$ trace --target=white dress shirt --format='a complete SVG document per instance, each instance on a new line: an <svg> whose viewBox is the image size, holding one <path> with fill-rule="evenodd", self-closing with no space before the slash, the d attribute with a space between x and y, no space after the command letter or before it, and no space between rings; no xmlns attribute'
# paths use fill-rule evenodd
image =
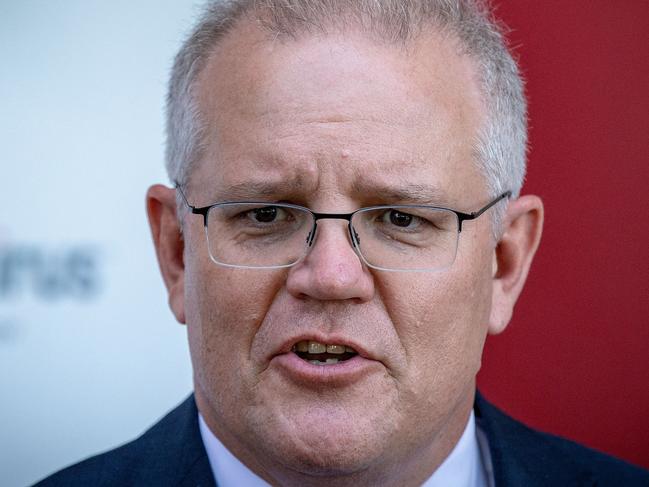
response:
<svg viewBox="0 0 649 487"><path fill-rule="evenodd" d="M493 485L489 455L485 436L476 427L474 413L472 411L462 436L450 454L432 475L421 487L488 487ZM254 473L231 453L212 432L199 412L199 422L200 432L214 477L219 487L269 487L269 484Z"/></svg>

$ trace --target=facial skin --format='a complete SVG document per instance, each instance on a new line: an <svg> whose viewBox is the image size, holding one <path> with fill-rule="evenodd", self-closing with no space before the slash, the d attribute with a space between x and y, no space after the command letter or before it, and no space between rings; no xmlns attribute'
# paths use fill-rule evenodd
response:
<svg viewBox="0 0 649 487"><path fill-rule="evenodd" d="M211 430L237 457L270 483L286 485L418 485L431 475L452 449L465 428L472 404L485 336L504 330L524 281L541 233L542 207L539 199L528 195L509 203L502 240L493 242L490 213L464 225L454 266L439 272L381 272L365 267L351 248L345 220L321 220L313 248L303 261L288 270L247 270L219 267L210 261L201 216L185 215L181 239L173 189L157 185L149 190L147 202L152 231L171 306L178 321L187 324L197 404ZM473 212L492 199L473 161L473 143L485 115L473 66L450 39L431 32L402 47L379 44L359 34L306 37L291 41L272 40L251 24L242 23L222 40L199 79L200 109L209 122L205 157L192 173L186 193L191 205L204 206L218 201L260 199L300 204L318 212L348 212L369 205L422 202ZM286 360L292 345L303 338L349 345L362 352L358 370L352 374L299 375ZM397 194L416 188L427 200L407 200ZM259 183L269 188L260 196Z"/></svg>

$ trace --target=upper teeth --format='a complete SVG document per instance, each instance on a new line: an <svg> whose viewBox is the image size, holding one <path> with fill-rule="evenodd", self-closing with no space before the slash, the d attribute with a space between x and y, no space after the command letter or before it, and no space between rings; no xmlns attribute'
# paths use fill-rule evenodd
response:
<svg viewBox="0 0 649 487"><path fill-rule="evenodd" d="M293 351L302 352L306 352L312 354L330 353L331 354L344 354L345 352L356 353L356 351L351 347L338 344L324 344L316 341L308 340L303 340L294 345Z"/></svg>

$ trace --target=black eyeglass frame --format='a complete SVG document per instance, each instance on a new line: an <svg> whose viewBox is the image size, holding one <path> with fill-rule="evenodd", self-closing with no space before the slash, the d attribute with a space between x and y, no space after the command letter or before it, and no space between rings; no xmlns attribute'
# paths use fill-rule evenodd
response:
<svg viewBox="0 0 649 487"><path fill-rule="evenodd" d="M317 221L323 219L342 219L347 221L350 240L354 249L362 260L370 267L382 270L395 270L412 271L424 269L390 269L377 266L368 262L360 249L360 239L351 223L355 214L368 211L384 209L393 209L424 208L433 210L446 211L455 214L458 224L458 237L462 230L463 222L477 219L488 210L504 199L511 197L511 191L506 191L478 210L470 213L462 212L449 208L430 205L405 204L389 205L379 205L361 208L349 213L325 213L315 212L306 207L287 203L275 203L267 201L224 201L201 207L195 207L189 203L180 185L176 183L175 188L179 191L184 202L193 214L202 215L206 232L208 227L208 215L210 210L215 207L239 204L254 204L271 206L275 205L304 211L312 215L314 220L312 228L306 238L307 249L311 247L315 239L317 228ZM273 268L290 267L297 264L306 254L295 262L287 265L275 266L251 266L248 268ZM220 265L228 267L249 267L223 263L214 261Z"/></svg>
<svg viewBox="0 0 649 487"><path fill-rule="evenodd" d="M350 228L350 235L353 236L351 230L351 220L356 213L362 212L370 210L393 208L397 209L406 208L426 208L434 210L440 210L449 211L455 214L458 220L458 233L462 231L462 226L464 221L475 220L492 207L504 199L511 197L511 191L506 191L480 209L470 213L463 212L449 208L430 205L404 204L388 205L379 205L368 207L363 207L349 213L325 213L315 212L308 208L303 206L286 203L275 203L267 201L226 201L214 203L207 206L199 207L195 207L189 203L180 185L177 182L174 187L179 190L183 200L193 214L201 214L204 218L204 226L208 227L208 212L214 207L223 205L240 204L263 204L269 206L280 204L281 206L303 210L313 215L314 219L314 227L311 232L314 236L318 220L323 219L342 219L348 221ZM312 235L308 244L311 245L313 239Z"/></svg>

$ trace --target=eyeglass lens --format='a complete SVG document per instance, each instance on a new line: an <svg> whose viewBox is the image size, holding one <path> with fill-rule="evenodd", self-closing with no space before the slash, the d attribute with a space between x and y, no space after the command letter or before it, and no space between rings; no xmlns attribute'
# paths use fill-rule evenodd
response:
<svg viewBox="0 0 649 487"><path fill-rule="evenodd" d="M206 230L210 255L215 262L222 265L241 267L285 267L295 264L307 253L309 236L314 227L314 215L304 208L281 204L271 205L244 203L224 203L213 207L209 210ZM385 207L364 209L355 213L351 223L355 231L355 244L364 261L372 267L389 270L431 270L444 268L452 264L456 255L458 236L458 218L452 211L425 207L410 206L406 207Z"/></svg>

